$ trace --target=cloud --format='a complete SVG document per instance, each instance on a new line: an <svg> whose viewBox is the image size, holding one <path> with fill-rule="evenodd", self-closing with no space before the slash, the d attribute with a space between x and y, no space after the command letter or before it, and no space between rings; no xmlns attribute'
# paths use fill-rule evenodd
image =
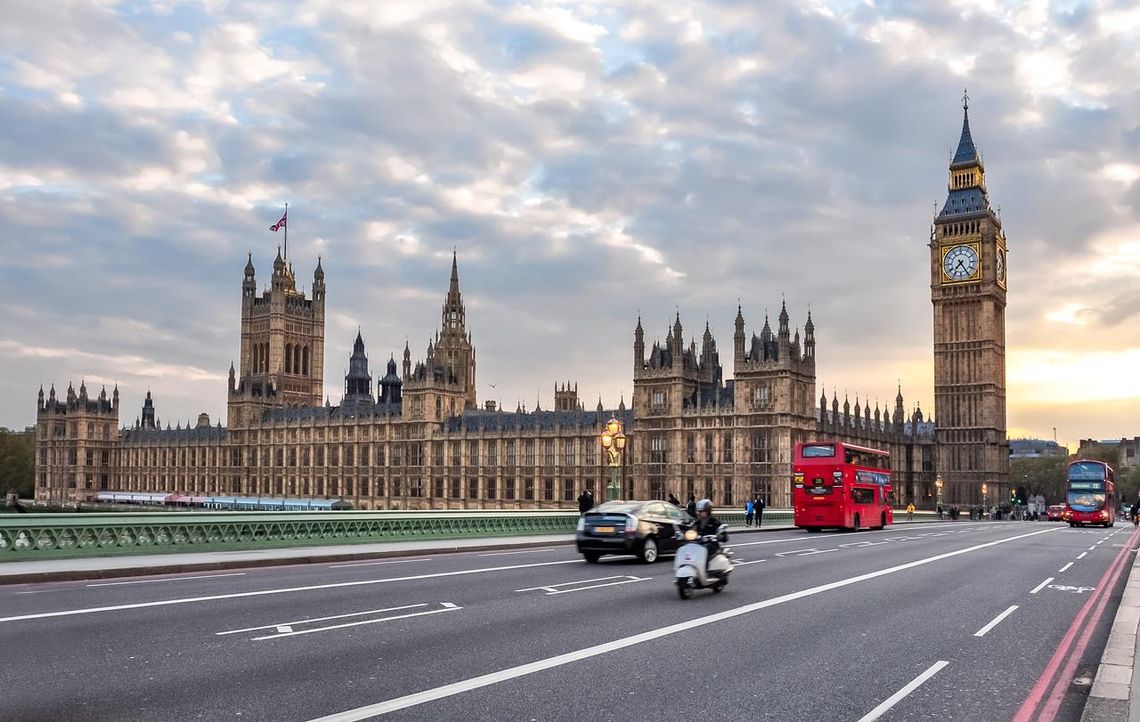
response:
<svg viewBox="0 0 1140 722"><path fill-rule="evenodd" d="M900 379L908 402L933 410L927 233L932 207L945 198L947 162L959 135L961 87L969 86L974 137L985 155L989 192L1009 235L1008 388L1011 423L1043 436L1050 411L1086 425L1070 434L1119 436L1135 416L1135 406L1090 419L1068 413L1092 372L1107 389L1140 345L1135 323L1140 197L1140 82L1133 69L1140 18L1132 8L956 1L949 4L562 2L308 0L287 6L274 2L52 3L18 0L7 4L0 47L0 280L13 303L0 321L0 394L29 402L4 405L0 425L30 422L32 390L42 378L124 378L124 405L138 406L143 384L152 385L162 416L224 415L224 375L238 350L240 272L250 251L262 285L281 238L266 229L290 203L289 253L303 287L321 254L328 281L327 392L334 399L358 324L376 366L409 340L417 358L438 322L454 248L483 379L504 403L548 392L552 379L578 379L586 405L630 396L632 331L638 313L662 335L678 309L693 336L709 321L722 351L729 347L738 298L751 334L784 298L797 325L810 309L817 326L820 384L891 404ZM1140 392L1123 382L1115 386L1135 404Z"/></svg>

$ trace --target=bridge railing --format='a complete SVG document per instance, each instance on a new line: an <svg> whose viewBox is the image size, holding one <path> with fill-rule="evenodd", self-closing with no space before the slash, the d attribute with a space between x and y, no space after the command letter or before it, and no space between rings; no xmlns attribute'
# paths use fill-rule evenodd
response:
<svg viewBox="0 0 1140 722"><path fill-rule="evenodd" d="M63 514L0 514L0 562L7 561L151 553L200 552L458 538L471 538L574 533L579 515L574 511L524 511L466 510L454 511L231 512L122 512ZM791 509L768 509L763 516L764 526L792 525ZM744 526L743 511L722 511L717 515L732 527ZM933 514L918 512L914 521L937 520ZM895 519L905 519L905 513L898 512Z"/></svg>

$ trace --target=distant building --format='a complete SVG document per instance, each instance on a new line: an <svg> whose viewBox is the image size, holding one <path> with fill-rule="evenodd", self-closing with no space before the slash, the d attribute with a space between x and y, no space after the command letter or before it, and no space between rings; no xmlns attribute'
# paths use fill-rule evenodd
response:
<svg viewBox="0 0 1140 722"><path fill-rule="evenodd" d="M1080 439L1077 455L1081 456L1092 451L1097 446L1119 448L1119 462L1115 470L1119 472L1128 469L1137 463L1138 449L1140 445L1140 436L1131 438L1111 439L1106 440Z"/></svg>
<svg viewBox="0 0 1140 722"><path fill-rule="evenodd" d="M1068 448L1052 440L1034 439L1010 439L1009 444L1009 459L1052 457L1067 457L1069 453Z"/></svg>

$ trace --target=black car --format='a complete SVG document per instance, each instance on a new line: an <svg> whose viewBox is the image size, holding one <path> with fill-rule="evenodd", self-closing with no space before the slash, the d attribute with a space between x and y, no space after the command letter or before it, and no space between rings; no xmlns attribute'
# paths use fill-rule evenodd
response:
<svg viewBox="0 0 1140 722"><path fill-rule="evenodd" d="M693 521L684 510L664 501L609 501L595 507L582 515L578 524L576 541L578 550L583 554L587 562L594 563L604 554L633 554L646 563L653 563L661 553L674 553L680 543L673 536L684 524Z"/></svg>

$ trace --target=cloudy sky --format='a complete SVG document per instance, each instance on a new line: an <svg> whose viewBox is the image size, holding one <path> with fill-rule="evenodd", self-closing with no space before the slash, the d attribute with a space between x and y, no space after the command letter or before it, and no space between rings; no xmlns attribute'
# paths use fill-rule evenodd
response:
<svg viewBox="0 0 1140 722"><path fill-rule="evenodd" d="M632 390L632 331L640 312L649 340L662 339L677 310L690 337L710 323L730 376L732 324L739 298L751 334L785 299L796 326L810 308L818 329L818 381L829 393L891 404L900 379L908 406L934 407L927 236L934 204L945 200L947 163L960 134L962 87L969 86L972 132L985 158L991 202L1000 208L1009 240L1008 387L1010 436L1111 437L1140 434L1140 73L1140 12L1133 1L1088 3L962 0L931 3L807 0L800 2L389 0L54 2L7 0L0 30L0 381L0 426L33 424L38 384L120 384L127 423L150 388L164 421L225 416L225 376L238 351L240 281L248 250L265 284L279 237L267 229L290 203L290 256L305 287L320 254L328 276L326 391L335 402L358 325L375 369L409 340L418 358L438 324L454 247L477 353L479 398L550 407L555 381L575 380L585 403L613 405Z"/></svg>

